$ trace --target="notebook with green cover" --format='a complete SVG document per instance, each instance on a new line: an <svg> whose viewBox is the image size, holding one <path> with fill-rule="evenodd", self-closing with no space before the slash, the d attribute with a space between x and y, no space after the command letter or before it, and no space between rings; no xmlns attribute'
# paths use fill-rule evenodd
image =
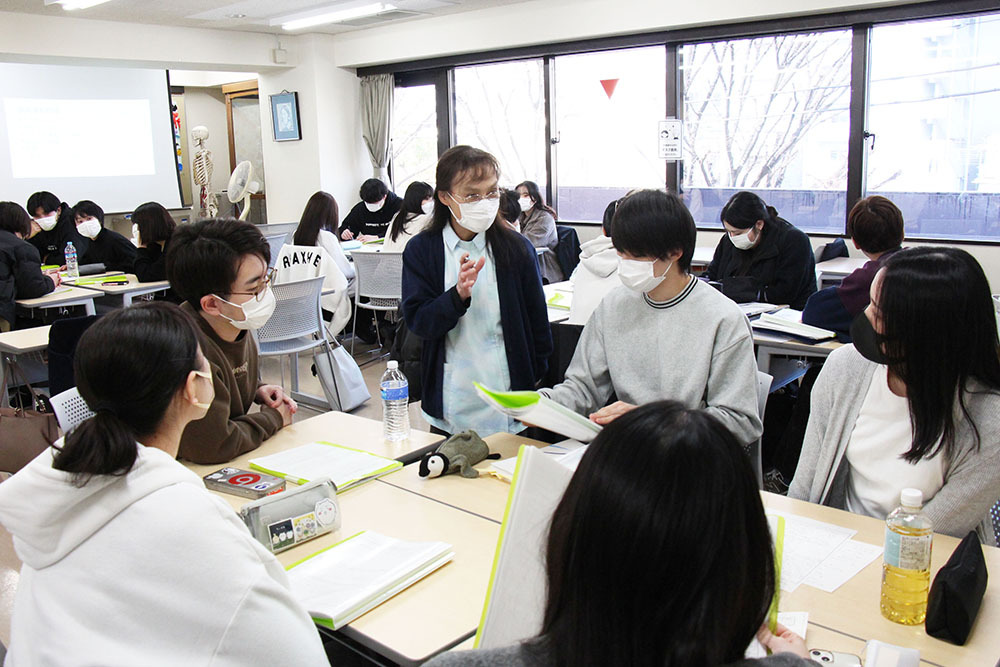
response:
<svg viewBox="0 0 1000 667"><path fill-rule="evenodd" d="M478 395L487 403L502 413L522 421L551 431L580 442L591 442L602 429L601 426L546 397L535 391L523 391L501 392L491 390L479 383L474 383Z"/></svg>
<svg viewBox="0 0 1000 667"><path fill-rule="evenodd" d="M341 492L374 478L402 468L403 464L399 461L379 456L368 452L323 441L318 441L273 454L251 459L248 466L252 469L277 476L298 484L304 484L315 479L329 477Z"/></svg>

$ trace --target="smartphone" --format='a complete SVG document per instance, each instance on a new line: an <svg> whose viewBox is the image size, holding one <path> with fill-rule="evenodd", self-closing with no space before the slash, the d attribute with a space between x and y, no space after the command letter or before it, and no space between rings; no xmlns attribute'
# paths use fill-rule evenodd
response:
<svg viewBox="0 0 1000 667"><path fill-rule="evenodd" d="M860 657L856 655L811 648L809 656L815 662L825 665L832 665L838 667L862 667L862 663Z"/></svg>

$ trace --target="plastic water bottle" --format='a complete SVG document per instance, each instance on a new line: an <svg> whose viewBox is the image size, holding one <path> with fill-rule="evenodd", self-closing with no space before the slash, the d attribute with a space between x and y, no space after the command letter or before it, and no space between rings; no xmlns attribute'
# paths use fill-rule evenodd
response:
<svg viewBox="0 0 1000 667"><path fill-rule="evenodd" d="M67 276L73 278L79 277L79 270L77 252L72 242L68 242L65 249L65 262L67 269Z"/></svg>
<svg viewBox="0 0 1000 667"><path fill-rule="evenodd" d="M933 538L931 520L921 511L923 498L921 490L908 488L901 492L901 506L895 509L886 519L886 526L881 595L881 612L884 617L894 622L907 625L922 624L925 619L930 580L931 551Z"/></svg>
<svg viewBox="0 0 1000 667"><path fill-rule="evenodd" d="M398 368L398 361L390 360L380 382L381 394L383 406L384 437L387 441L396 442L408 439L410 431L408 404L408 381L406 377Z"/></svg>

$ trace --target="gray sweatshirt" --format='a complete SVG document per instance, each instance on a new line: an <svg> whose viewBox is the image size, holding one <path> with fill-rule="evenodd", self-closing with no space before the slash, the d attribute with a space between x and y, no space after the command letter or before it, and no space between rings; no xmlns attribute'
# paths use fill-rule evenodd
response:
<svg viewBox="0 0 1000 667"><path fill-rule="evenodd" d="M651 302L646 296L622 286L608 293L594 312L584 329L564 381L552 389L543 389L539 392L585 416L603 407L614 393L619 400L638 405L660 400L674 399L689 408L703 408L722 422L742 444L748 444L760 437L762 430L757 404L757 373L750 325L738 305L702 281L693 280L676 298L664 303Z"/></svg>
<svg viewBox="0 0 1000 667"><path fill-rule="evenodd" d="M797 469L788 493L790 497L846 510L846 492L850 467L845 453L877 364L866 359L850 344L831 353L816 381L811 394L811 411ZM979 452L974 449L973 433L968 420L960 417L956 425L956 440L953 456L946 460L944 486L931 498L925 501L924 509L937 531L962 538L971 530L977 530L985 543L995 544L992 526L988 518L989 509L1000 497L1000 394L980 390L965 393L966 406L980 433Z"/></svg>

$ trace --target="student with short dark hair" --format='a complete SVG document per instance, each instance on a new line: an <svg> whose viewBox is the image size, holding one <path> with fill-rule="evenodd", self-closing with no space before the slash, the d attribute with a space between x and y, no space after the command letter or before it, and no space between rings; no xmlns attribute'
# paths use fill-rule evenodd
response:
<svg viewBox="0 0 1000 667"><path fill-rule="evenodd" d="M38 250L42 264L65 266L64 252L67 243L72 242L79 258L85 253L89 246L89 240L77 233L73 209L50 192L41 191L32 194L27 200L26 209L32 219L31 230L26 238Z"/></svg>
<svg viewBox="0 0 1000 667"><path fill-rule="evenodd" d="M751 302L762 302L788 306L801 311L809 296L816 291L815 255L807 235L779 216L774 208L766 205L755 193L739 192L732 196L720 213L720 218L727 233L719 240L714 256L705 273L709 280L721 283L723 293L738 303Z"/></svg>
<svg viewBox="0 0 1000 667"><path fill-rule="evenodd" d="M582 244L579 263L570 278L574 288L574 292L567 324L584 325L598 305L611 290L622 284L617 276L618 268L618 256L611 239L612 220L620 200L615 200L608 204L603 215L602 234Z"/></svg>
<svg viewBox="0 0 1000 667"><path fill-rule="evenodd" d="M984 542L993 545L995 537L988 513L1000 493L1000 344L988 281L978 262L964 250L946 247L924 247L897 251L872 281L870 305L852 323L853 344L834 350L822 368L811 394L811 411L799 461L788 496L883 519L898 505L901 489L911 487L923 491L924 509L937 530L960 538L976 528Z"/></svg>
<svg viewBox="0 0 1000 667"><path fill-rule="evenodd" d="M514 230L520 233L520 224L519 220L521 213L518 194L514 191L505 189L501 191L499 213L500 217Z"/></svg>
<svg viewBox="0 0 1000 667"><path fill-rule="evenodd" d="M0 521L14 537L17 553L23 563L14 606L7 664L199 664L230 665L265 664L327 665L324 650L311 618L293 597L283 567L250 534L227 503L207 492L201 479L175 460L185 426L201 420L212 402L213 370L200 349L194 323L173 304L151 303L113 311L95 322L81 337L75 353L75 376L80 394L95 413L0 486Z"/></svg>
<svg viewBox="0 0 1000 667"><path fill-rule="evenodd" d="M623 285L607 293L587 322L563 382L553 388L539 390L551 399L603 425L638 405L665 399L677 400L690 409L702 408L720 420L745 445L757 439L763 431L757 408L757 373L750 324L737 305L689 273L697 233L691 215L677 196L656 190L640 190L622 199L613 218L613 243L620 257L619 277ZM613 395L619 401L607 405Z"/></svg>
<svg viewBox="0 0 1000 667"><path fill-rule="evenodd" d="M386 235L382 250L386 252L401 252L409 240L428 226L433 217L434 205L434 189L426 182L416 181L409 184L403 198L403 202Z"/></svg>
<svg viewBox="0 0 1000 667"><path fill-rule="evenodd" d="M211 367L214 386L214 400L205 418L190 424L185 430L179 447L179 457L198 463L223 463L260 446L262 442L290 423L298 407L280 386L263 384L259 380L257 348L248 330L257 329L267 322L275 307L275 298L271 290L269 268L270 246L254 225L231 219L209 219L177 227L167 250L167 273L173 290L187 302L180 307L197 322L201 337L201 348ZM252 403L261 404L260 412L248 414Z"/></svg>
<svg viewBox="0 0 1000 667"><path fill-rule="evenodd" d="M37 249L24 239L30 234L32 222L26 211L19 205L13 202L0 202L0 331L8 331L15 326L15 300L40 297L53 291L60 282L58 271L43 273L40 268L40 259Z"/></svg>
<svg viewBox="0 0 1000 667"><path fill-rule="evenodd" d="M163 206L156 202L148 202L139 206L132 214L132 222L136 230L138 245L134 267L134 272L139 282L154 282L166 279L166 248L176 226L175 220Z"/></svg>
<svg viewBox="0 0 1000 667"><path fill-rule="evenodd" d="M546 249L540 257L542 277L549 283L562 281L564 277L555 252L558 245L558 232L556 228L556 214L554 209L547 205L543 199L537 184L531 181L524 181L515 187L519 197L519 206L522 212L519 219L521 233L529 239L535 248Z"/></svg>
<svg viewBox="0 0 1000 667"><path fill-rule="evenodd" d="M104 264L106 271L122 271L128 273L133 271L136 254L136 248L129 239L118 233L104 227L104 210L94 202L89 200L82 200L75 205L73 210L77 232L90 241L85 252L78 252L79 265L94 264Z"/></svg>
<svg viewBox="0 0 1000 667"><path fill-rule="evenodd" d="M545 553L546 585L538 594L546 601L539 635L511 647L445 654L427 663L428 667L537 667L591 665L627 665L631 667L808 666L805 641L779 624L773 635L764 624L777 585L771 534L749 462L740 444L724 426L707 413L667 401L644 405L605 428L589 446L552 516ZM763 659L743 659L755 634L775 654Z"/></svg>
<svg viewBox="0 0 1000 667"><path fill-rule="evenodd" d="M899 250L904 239L904 222L902 213L890 199L875 195L860 200L852 209L848 217L846 232L856 246L870 261L844 278L840 285L825 288L810 296L803 310L802 319L804 323L835 331L849 341L851 323L869 305L869 290L875 275L890 257Z"/></svg>
<svg viewBox="0 0 1000 667"><path fill-rule="evenodd" d="M362 201L356 204L345 218L339 230L341 239L346 240L355 239L364 242L385 236L387 229L402 203L402 199L388 189L385 183L379 179L374 178L364 181L358 193Z"/></svg>
<svg viewBox="0 0 1000 667"><path fill-rule="evenodd" d="M502 223L497 224L500 193L498 183L500 172L496 157L484 151L465 145L451 148L442 155L437 165L434 217L429 227L409 241L403 253L402 312L409 330L423 339L422 368L422 407L425 418L437 432L451 434L472 428L484 435L499 432L519 432L524 426L491 408L477 396L472 383L480 381L500 391L533 389L545 373L552 348L551 332L535 254L530 242Z"/></svg>

